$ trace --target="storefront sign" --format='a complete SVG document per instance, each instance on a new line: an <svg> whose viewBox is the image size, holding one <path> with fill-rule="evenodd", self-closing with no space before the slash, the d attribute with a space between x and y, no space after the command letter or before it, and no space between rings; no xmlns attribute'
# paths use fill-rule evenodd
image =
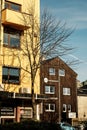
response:
<svg viewBox="0 0 87 130"><path fill-rule="evenodd" d="M1 116L14 116L14 108L12 107L1 107Z"/></svg>
<svg viewBox="0 0 87 130"><path fill-rule="evenodd" d="M76 112L69 112L69 118L76 118Z"/></svg>

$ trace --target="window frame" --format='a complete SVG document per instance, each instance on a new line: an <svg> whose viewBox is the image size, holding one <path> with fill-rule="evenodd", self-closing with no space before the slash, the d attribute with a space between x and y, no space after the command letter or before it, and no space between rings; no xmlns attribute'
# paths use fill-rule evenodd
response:
<svg viewBox="0 0 87 130"><path fill-rule="evenodd" d="M67 110L67 105L65 104L63 104L63 112L66 112Z"/></svg>
<svg viewBox="0 0 87 130"><path fill-rule="evenodd" d="M71 104L68 104L67 107L68 112L71 112Z"/></svg>
<svg viewBox="0 0 87 130"><path fill-rule="evenodd" d="M53 67L49 68L49 75L55 75L55 68L51 68Z"/></svg>
<svg viewBox="0 0 87 130"><path fill-rule="evenodd" d="M46 85L45 88L45 94L55 94L55 86L51 85ZM48 91L47 92L47 90L48 90ZM52 90L53 90L53 91L52 92Z"/></svg>
<svg viewBox="0 0 87 130"><path fill-rule="evenodd" d="M46 103L45 105L45 111L48 112L55 112L55 103ZM47 106L48 108L47 110L46 108ZM53 109L51 109L52 106Z"/></svg>
<svg viewBox="0 0 87 130"><path fill-rule="evenodd" d="M20 68L15 68L15 67L7 67L7 66L3 66L3 68L2 68L2 81L3 83L8 83L8 84L20 84ZM16 72L17 69L17 73L14 73L14 72ZM12 74L12 71L13 71L13 74ZM15 79L14 81L13 79ZM14 78L14 77L16 77Z"/></svg>
<svg viewBox="0 0 87 130"><path fill-rule="evenodd" d="M21 116L22 119L26 119L30 118L31 120L32 116L32 108L28 107L27 108L25 107L22 107L20 108Z"/></svg>
<svg viewBox="0 0 87 130"><path fill-rule="evenodd" d="M4 27L4 31L3 40L3 45L6 46L10 47L11 48L20 48L20 44L21 40L22 31L17 30L12 28ZM12 38L14 40L15 41L11 42ZM13 43L14 43L14 44L13 45ZM15 45L15 43L16 43L16 44Z"/></svg>
<svg viewBox="0 0 87 130"><path fill-rule="evenodd" d="M8 9L13 10L19 12L21 12L21 5L17 3L12 2L5 0L5 9ZM19 9L12 8L12 5L14 5L18 7Z"/></svg>
<svg viewBox="0 0 87 130"><path fill-rule="evenodd" d="M71 95L71 91L70 88L63 88L63 95Z"/></svg>
<svg viewBox="0 0 87 130"><path fill-rule="evenodd" d="M59 69L58 74L59 72L59 76L64 77L66 72L65 73L65 69Z"/></svg>

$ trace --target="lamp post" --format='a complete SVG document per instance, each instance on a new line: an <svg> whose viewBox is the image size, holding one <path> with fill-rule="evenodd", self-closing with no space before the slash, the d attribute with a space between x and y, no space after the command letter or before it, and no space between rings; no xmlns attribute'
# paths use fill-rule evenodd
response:
<svg viewBox="0 0 87 130"><path fill-rule="evenodd" d="M53 82L59 82L59 80L49 80L48 78L44 78L44 82L47 83L48 81Z"/></svg>
<svg viewBox="0 0 87 130"><path fill-rule="evenodd" d="M2 0L0 0L0 52L1 50L1 26L2 14ZM1 123L1 100L0 102L0 125Z"/></svg>
<svg viewBox="0 0 87 130"><path fill-rule="evenodd" d="M61 76L64 77L65 75L65 70L63 69L59 69L58 74L58 80L49 80L48 78L44 78L44 82L47 83L48 81L51 82L58 82L59 91L58 95L59 94L58 96L59 100L59 122L61 122L61 90L60 86L61 88L60 84L61 86L60 82L60 78Z"/></svg>
<svg viewBox="0 0 87 130"><path fill-rule="evenodd" d="M1 31L2 19L2 6L3 2L4 1L0 0L0 45L1 43Z"/></svg>

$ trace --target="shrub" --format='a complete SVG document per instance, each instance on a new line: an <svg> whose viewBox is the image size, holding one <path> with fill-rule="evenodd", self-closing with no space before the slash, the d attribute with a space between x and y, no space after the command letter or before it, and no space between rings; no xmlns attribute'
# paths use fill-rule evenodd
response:
<svg viewBox="0 0 87 130"><path fill-rule="evenodd" d="M0 130L58 130L58 128L57 124L53 123L42 122L36 121L30 120L32 121L26 121L18 123L14 123L3 125L0 126Z"/></svg>

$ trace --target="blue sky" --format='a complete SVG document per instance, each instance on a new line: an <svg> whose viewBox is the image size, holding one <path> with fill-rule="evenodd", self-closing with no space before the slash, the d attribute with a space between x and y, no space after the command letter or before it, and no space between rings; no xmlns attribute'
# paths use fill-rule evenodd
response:
<svg viewBox="0 0 87 130"><path fill-rule="evenodd" d="M70 36L68 41L67 42L72 45L72 46L76 48L74 52L72 52L74 53L68 56L75 59L78 59L81 63L77 65L75 69L74 70L78 75L77 79L81 81L81 82L87 80L87 0L41 0L41 9L47 8L50 12L51 13L52 11L52 15L56 16L56 19L63 21L61 22L65 22L67 23L67 27L75 28L75 30L71 36Z"/></svg>

